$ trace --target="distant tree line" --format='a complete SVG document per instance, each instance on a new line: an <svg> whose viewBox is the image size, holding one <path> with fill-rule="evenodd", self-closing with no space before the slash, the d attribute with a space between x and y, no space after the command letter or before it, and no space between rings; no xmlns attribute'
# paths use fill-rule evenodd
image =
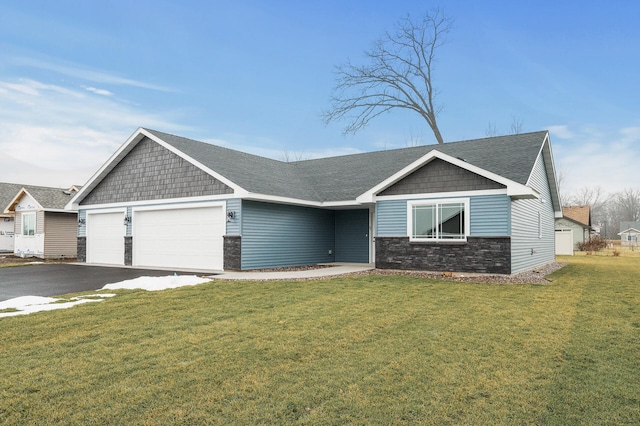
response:
<svg viewBox="0 0 640 426"><path fill-rule="evenodd" d="M580 206L589 205L591 210L592 226L601 226L601 235L608 239L617 239L621 222L631 222L640 221L640 189L636 188L627 188L614 193L606 193L600 186L594 187L584 187L573 194L563 194L561 188L561 201L564 206Z"/></svg>

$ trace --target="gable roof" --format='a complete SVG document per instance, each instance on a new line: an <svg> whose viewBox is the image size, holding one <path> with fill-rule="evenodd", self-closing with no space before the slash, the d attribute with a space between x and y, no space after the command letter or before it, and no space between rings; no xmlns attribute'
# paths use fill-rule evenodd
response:
<svg viewBox="0 0 640 426"><path fill-rule="evenodd" d="M620 231L618 235L619 235L628 231L633 230L637 232L640 232L640 221L622 221L624 222L620 222Z"/></svg>
<svg viewBox="0 0 640 426"><path fill-rule="evenodd" d="M7 203L1 203L4 213L14 213L15 207L23 196L26 194L30 195L39 205L43 209L49 211L65 211L66 204L72 199L75 194L75 189L82 187L74 186L71 191L65 189L30 185L16 185L17 189Z"/></svg>
<svg viewBox="0 0 640 426"><path fill-rule="evenodd" d="M529 196L536 196L530 188L525 190L537 159L546 146L549 153L548 132L544 131L442 144L348 155L292 162L282 162L154 130L139 128L71 201L74 206L81 202L136 144L146 137L155 141L233 188L236 196L258 199L263 196L286 201L302 201L311 205L326 205L355 204L367 201L358 198L382 184L391 184L390 179L402 171L405 175L435 158L440 158L471 171L512 186ZM552 162L547 166L553 193L557 195L555 173ZM559 203L554 202L556 211L560 210Z"/></svg>
<svg viewBox="0 0 640 426"><path fill-rule="evenodd" d="M11 202L16 195L24 185L11 183L0 182L0 215L3 214L5 209Z"/></svg>
<svg viewBox="0 0 640 426"><path fill-rule="evenodd" d="M584 226L589 227L591 226L591 221L590 206L587 205L583 206L567 206L562 208L562 212L564 217Z"/></svg>

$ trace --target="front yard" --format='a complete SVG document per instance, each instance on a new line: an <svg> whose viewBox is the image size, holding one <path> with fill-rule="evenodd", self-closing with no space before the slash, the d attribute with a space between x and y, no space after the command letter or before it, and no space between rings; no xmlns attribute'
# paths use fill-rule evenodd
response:
<svg viewBox="0 0 640 426"><path fill-rule="evenodd" d="M579 256L560 259L570 264L551 276L554 282L544 285L510 285L462 283L395 276L374 275L299 282L219 282L159 292L122 291L113 299L63 310L0 319L0 424L345 424L640 424L640 257Z"/></svg>

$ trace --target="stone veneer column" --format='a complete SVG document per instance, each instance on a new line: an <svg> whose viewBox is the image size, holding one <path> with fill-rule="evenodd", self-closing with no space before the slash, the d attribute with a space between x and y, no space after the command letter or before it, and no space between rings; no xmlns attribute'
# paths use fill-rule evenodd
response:
<svg viewBox="0 0 640 426"><path fill-rule="evenodd" d="M241 270L241 236L224 236L223 257L223 266L224 270Z"/></svg>

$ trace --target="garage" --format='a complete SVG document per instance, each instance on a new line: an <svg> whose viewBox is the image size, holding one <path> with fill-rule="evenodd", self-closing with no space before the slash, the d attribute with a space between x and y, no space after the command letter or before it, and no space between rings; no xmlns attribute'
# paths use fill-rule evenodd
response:
<svg viewBox="0 0 640 426"><path fill-rule="evenodd" d="M570 230L556 230L555 233L556 255L573 255L573 232Z"/></svg>
<svg viewBox="0 0 640 426"><path fill-rule="evenodd" d="M133 266L163 267L210 270L223 270L223 238L226 228L226 218L223 204L205 206L152 208L133 209Z"/></svg>
<svg viewBox="0 0 640 426"><path fill-rule="evenodd" d="M125 214L125 210L120 210L116 211L90 212L87 216L87 263L124 265L124 238L126 229L123 222Z"/></svg>

